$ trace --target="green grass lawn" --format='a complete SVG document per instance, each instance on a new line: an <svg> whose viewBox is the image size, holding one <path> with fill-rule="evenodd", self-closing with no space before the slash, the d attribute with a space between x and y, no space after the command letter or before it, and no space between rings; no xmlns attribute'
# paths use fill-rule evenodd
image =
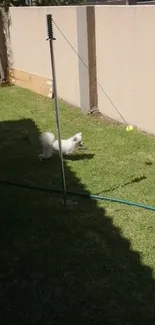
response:
<svg viewBox="0 0 155 325"><path fill-rule="evenodd" d="M64 208L61 196L56 196L51 193L39 192L0 185L0 324L5 325L75 325L99 324L112 325L155 325L155 212L140 209L112 203L97 202L90 199L86 200L77 198L73 201L69 197L68 206ZM79 110L60 102L61 130L63 139L81 130L87 150L78 151L69 159L65 159L65 166L67 186L69 191L73 191L96 194L149 204L155 206L155 138L143 134L135 130L131 132L126 132L125 127L106 123L101 120L83 116ZM56 134L54 106L51 100L22 89L11 87L9 88L0 88L0 180L6 180L36 186L55 188L61 189L60 165L58 159L54 158L47 161L40 162L37 157L40 152L39 135L40 131L52 131Z"/></svg>

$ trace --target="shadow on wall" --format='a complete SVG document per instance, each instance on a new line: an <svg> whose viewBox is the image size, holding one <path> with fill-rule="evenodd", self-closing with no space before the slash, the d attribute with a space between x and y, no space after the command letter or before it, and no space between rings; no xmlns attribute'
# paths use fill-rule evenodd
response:
<svg viewBox="0 0 155 325"><path fill-rule="evenodd" d="M0 296L0 320L2 325L17 324L28 325L63 324L70 325L105 324L122 325L155 324L155 283L150 269L141 263L139 254L130 250L130 243L120 235L120 230L113 225L110 216L107 216L105 210L98 207L96 202L90 199L86 200L79 199L69 202L68 206L64 209L61 197L50 194L8 187L0 185L1 196L0 227L1 231L0 242L1 253L0 258L0 282L1 287ZM20 120L0 123L0 179L5 179L39 185L43 185L60 188L61 184L60 169L57 159L53 159L41 163L36 157L40 150L38 141L39 131L32 120ZM65 166L69 191L74 189L88 193L84 185L69 168L66 161ZM82 156L86 159L92 158Z"/></svg>
<svg viewBox="0 0 155 325"><path fill-rule="evenodd" d="M6 40L4 32L4 27L2 11L0 8L0 80L3 82L7 80L7 70L8 68L7 55Z"/></svg>

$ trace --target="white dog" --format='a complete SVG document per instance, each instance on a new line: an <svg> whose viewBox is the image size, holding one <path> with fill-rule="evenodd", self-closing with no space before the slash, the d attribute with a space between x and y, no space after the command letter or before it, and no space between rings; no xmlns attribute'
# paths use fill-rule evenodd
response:
<svg viewBox="0 0 155 325"><path fill-rule="evenodd" d="M47 159L51 157L55 153L59 153L59 141L57 140L55 140L55 138L54 134L49 132L46 132L41 134L40 139L43 150L42 154L39 155L39 158L42 159ZM61 142L62 153L65 155L69 155L70 154L78 147L83 147L82 136L82 132L79 132L72 137L65 140L66 139L62 139Z"/></svg>

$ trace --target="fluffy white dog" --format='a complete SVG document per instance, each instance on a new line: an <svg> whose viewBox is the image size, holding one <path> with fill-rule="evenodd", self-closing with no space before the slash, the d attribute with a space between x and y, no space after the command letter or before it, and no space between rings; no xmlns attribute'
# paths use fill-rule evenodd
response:
<svg viewBox="0 0 155 325"><path fill-rule="evenodd" d="M51 157L55 153L59 153L59 141L57 140L55 140L55 138L54 134L49 132L46 132L41 134L40 139L43 150L42 154L39 155L39 158L42 159L47 159ZM62 151L63 155L68 155L72 153L77 147L83 147L82 136L82 132L79 132L70 138L66 139L62 139L61 142Z"/></svg>

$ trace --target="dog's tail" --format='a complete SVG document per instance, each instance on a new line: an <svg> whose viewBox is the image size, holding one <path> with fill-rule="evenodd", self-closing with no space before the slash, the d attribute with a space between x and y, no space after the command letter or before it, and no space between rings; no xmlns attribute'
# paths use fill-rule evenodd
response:
<svg viewBox="0 0 155 325"><path fill-rule="evenodd" d="M42 133L40 137L40 142L41 140L42 145L50 145L48 146L52 145L55 140L55 137L53 133L47 132L43 132L45 133Z"/></svg>

